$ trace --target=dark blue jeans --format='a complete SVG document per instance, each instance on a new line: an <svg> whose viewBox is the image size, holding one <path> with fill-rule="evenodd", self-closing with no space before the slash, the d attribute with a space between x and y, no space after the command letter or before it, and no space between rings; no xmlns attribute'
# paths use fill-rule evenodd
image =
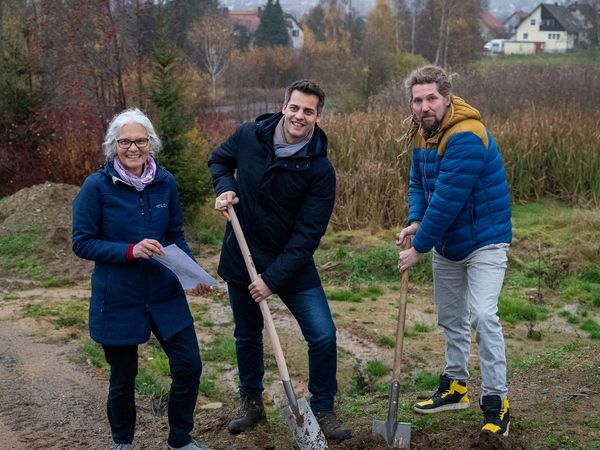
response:
<svg viewBox="0 0 600 450"><path fill-rule="evenodd" d="M159 341L169 360L172 381L169 395L168 406L169 432L168 443L173 447L182 447L191 442L190 434L193 427L193 415L198 394L198 389L202 366L196 334L192 324L165 342L153 323L152 330ZM136 418L135 395L135 379L138 367L137 345L117 346L103 345L106 359L110 366L110 381L107 405L107 413L114 443L129 443L133 441Z"/></svg>
<svg viewBox="0 0 600 450"><path fill-rule="evenodd" d="M310 403L313 411L332 411L334 399L337 389L336 373L337 367L336 330L323 288L319 286L302 292L279 296L297 320L308 346L309 372L309 381L308 388L312 396ZM241 397L260 398L263 390L264 363L263 356L263 318L258 305L251 297L247 288L242 288L229 284L228 290L235 323L234 335L236 340L236 349L240 383L240 393Z"/></svg>

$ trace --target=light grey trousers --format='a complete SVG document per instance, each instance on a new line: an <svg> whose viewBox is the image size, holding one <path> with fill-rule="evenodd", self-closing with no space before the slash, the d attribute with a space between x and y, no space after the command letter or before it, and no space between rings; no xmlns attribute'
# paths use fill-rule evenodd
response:
<svg viewBox="0 0 600 450"><path fill-rule="evenodd" d="M445 352L446 366L444 372L448 377L465 381L469 378L468 365L471 343L470 327L474 330L479 349L480 369L482 381L482 395L499 395L502 399L507 395L505 345L501 326L498 316L498 301L507 265L508 244L492 244L477 250L461 261L452 261L442 256L434 250L433 258L434 294L438 315L438 324L444 330L446 345Z"/></svg>

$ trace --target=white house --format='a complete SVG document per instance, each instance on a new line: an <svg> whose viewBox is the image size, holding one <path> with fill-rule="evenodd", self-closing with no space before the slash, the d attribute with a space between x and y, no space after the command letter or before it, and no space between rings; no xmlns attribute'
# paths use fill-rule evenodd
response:
<svg viewBox="0 0 600 450"><path fill-rule="evenodd" d="M532 48L534 53L563 53L572 51L578 43L579 34L584 31L579 23L566 7L553 4L549 4L541 3L530 14L523 19L516 29L511 41L526 43L534 43L534 45L528 44L527 47Z"/></svg>
<svg viewBox="0 0 600 450"><path fill-rule="evenodd" d="M291 39L293 49L302 49L304 44L304 32L301 26L297 20L290 14L284 12L284 17L286 24L287 29Z"/></svg>

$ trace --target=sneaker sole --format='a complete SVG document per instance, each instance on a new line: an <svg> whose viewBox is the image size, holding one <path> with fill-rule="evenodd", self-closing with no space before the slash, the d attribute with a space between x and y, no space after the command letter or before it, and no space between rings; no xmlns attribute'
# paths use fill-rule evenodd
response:
<svg viewBox="0 0 600 450"><path fill-rule="evenodd" d="M456 410L466 409L470 407L470 402L460 402L458 403L454 403L441 406L434 408L426 409L418 408L416 405L413 409L416 413L423 414L433 414L445 411Z"/></svg>

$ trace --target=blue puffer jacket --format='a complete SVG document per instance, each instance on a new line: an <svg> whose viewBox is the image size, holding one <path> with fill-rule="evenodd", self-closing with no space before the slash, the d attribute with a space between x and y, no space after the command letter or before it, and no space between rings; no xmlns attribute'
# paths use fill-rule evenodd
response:
<svg viewBox="0 0 600 450"><path fill-rule="evenodd" d="M273 147L273 134L282 114L260 116L256 122L243 124L219 147L214 151L209 161L209 166L217 195L230 190L237 193L240 202L235 208L259 274L274 293L294 293L319 286L321 282L313 260L313 254L326 230L333 208L335 197L335 172L327 156L327 139L325 133L317 126L304 155L298 157L276 158ZM243 287L251 283L232 228L228 223L225 233L218 273L225 281Z"/></svg>
<svg viewBox="0 0 600 450"><path fill-rule="evenodd" d="M455 261L462 260L474 251L486 245L498 243L510 243L512 239L511 212L509 191L502 159L495 142L482 124L479 112L455 95L437 134L426 141L420 134L416 135L413 149L409 188L409 208L408 223L420 220L421 224L413 241L414 249L420 253L427 253L433 246L442 256Z"/></svg>
<svg viewBox="0 0 600 450"><path fill-rule="evenodd" d="M111 162L103 165L98 171L87 178L73 202L72 248L75 254L82 258L95 261L92 277L92 290L89 317L91 337L98 343L110 345L131 345L146 342L150 335L150 317L154 320L163 338L167 339L193 323L185 295L180 283L175 274L154 260L137 259L127 262L126 253L129 244L138 242L146 238L156 239L163 245L176 244L192 257L191 252L184 238L182 216L175 180L165 169L158 167L154 181L140 193L120 180Z"/></svg>

